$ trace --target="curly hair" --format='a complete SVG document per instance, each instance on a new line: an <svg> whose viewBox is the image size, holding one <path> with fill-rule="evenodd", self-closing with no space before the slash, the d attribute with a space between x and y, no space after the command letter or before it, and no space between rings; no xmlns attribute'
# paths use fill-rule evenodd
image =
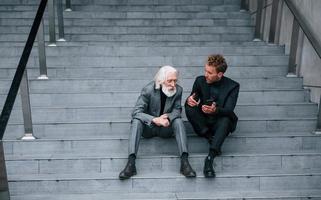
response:
<svg viewBox="0 0 321 200"><path fill-rule="evenodd" d="M222 55L218 54L216 54L208 56L207 63L207 65L215 67L217 72L220 72L225 73L225 70L226 72L228 66L227 65L225 59Z"/></svg>

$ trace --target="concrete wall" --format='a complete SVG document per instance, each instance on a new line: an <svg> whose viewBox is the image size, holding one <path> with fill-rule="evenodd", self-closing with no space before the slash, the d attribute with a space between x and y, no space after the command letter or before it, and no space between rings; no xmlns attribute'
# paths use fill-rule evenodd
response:
<svg viewBox="0 0 321 200"><path fill-rule="evenodd" d="M304 35L300 30L299 43L299 48L297 54L297 73L304 78L304 87L311 89L311 101L318 103L320 98L321 92L321 59L317 55L314 50L309 41ZM321 45L321 0L291 0L304 18L304 20L307 24L312 33L316 36ZM293 16L291 12L283 1L284 0L280 0L279 5L279 16L276 40L276 43L280 45L285 45L285 53L289 55L291 38L293 20ZM262 24L263 40L268 41L270 21L272 2L272 0L264 0L264 9L263 13ZM249 0L249 9L252 14L252 17L255 22L257 1L255 0Z"/></svg>

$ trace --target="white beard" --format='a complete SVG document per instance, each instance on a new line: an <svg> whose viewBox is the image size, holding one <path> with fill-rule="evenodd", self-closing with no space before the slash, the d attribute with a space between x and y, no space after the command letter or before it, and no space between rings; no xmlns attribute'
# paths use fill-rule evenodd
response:
<svg viewBox="0 0 321 200"><path fill-rule="evenodd" d="M175 86L174 90L169 90L168 87L167 87L163 85L161 88L162 88L162 92L168 97L171 97L175 95L176 93L176 88Z"/></svg>

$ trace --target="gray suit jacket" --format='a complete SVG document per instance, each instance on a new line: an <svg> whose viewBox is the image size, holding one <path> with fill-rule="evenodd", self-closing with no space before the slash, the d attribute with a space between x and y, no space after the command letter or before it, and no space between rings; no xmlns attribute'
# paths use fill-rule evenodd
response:
<svg viewBox="0 0 321 200"><path fill-rule="evenodd" d="M162 114L160 113L161 105L160 89L155 89L155 85L154 81L148 84L143 88L132 113L132 119L138 119L148 126L153 126L152 121L153 117L158 117ZM181 104L182 92L183 91L182 86L176 85L176 89L177 91L175 95L171 97L167 97L165 102L164 113L168 113L170 122L177 118L181 118L181 114L182 108Z"/></svg>

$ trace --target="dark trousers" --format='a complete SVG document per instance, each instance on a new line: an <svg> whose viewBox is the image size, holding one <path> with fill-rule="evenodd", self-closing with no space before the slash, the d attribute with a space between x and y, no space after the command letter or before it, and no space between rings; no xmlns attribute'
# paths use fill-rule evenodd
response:
<svg viewBox="0 0 321 200"><path fill-rule="evenodd" d="M195 106L196 107L191 107L187 105L186 104L185 109L186 115L193 128L195 132L198 136L206 138L208 140L210 148L215 150L219 155L221 151L221 147L225 139L229 134L231 129L231 121L228 117L220 116L211 116L204 113L202 111L199 107Z"/></svg>

